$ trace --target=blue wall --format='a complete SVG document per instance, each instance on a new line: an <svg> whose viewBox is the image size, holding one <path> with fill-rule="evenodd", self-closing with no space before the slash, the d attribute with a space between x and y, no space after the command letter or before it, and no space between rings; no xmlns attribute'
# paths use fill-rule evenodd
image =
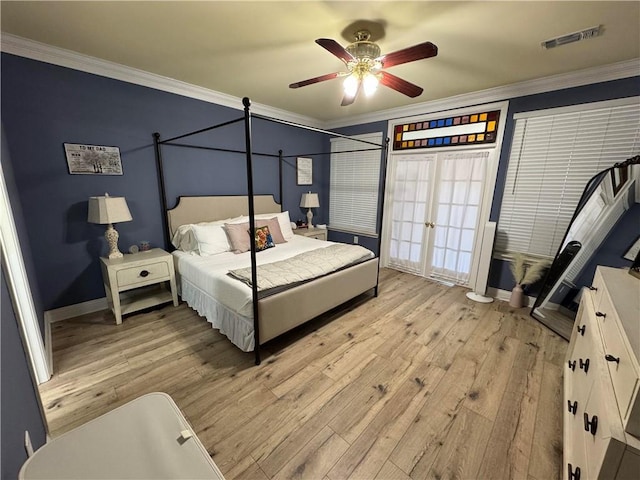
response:
<svg viewBox="0 0 640 480"><path fill-rule="evenodd" d="M33 447L37 449L45 443L45 431L44 422L38 402L28 363L21 339L12 302L7 285L4 264L0 284L1 327L0 331L1 347L1 357L0 361L2 365L1 380L1 444L1 466L0 479L12 479L17 478L19 469L27 458L24 446L25 431L29 432Z"/></svg>
<svg viewBox="0 0 640 480"><path fill-rule="evenodd" d="M120 249L125 252L130 245L145 239L155 246L165 246L159 188L157 179L152 134L158 132L166 138L241 117L243 111L2 53L2 117L16 185L27 235L25 249L31 252L35 269L35 282L41 296L37 309L44 311L105 296L98 259L107 252L103 226L86 223L88 197L105 194L126 197L134 220L116 225L120 235ZM246 194L245 159L243 155L164 146L163 153L167 180L168 204L173 205L179 195L216 194ZM285 155L324 151L324 135L256 119L253 123L254 151L275 154L282 148ZM69 175L63 149L64 142L71 143L118 146L121 153L124 176ZM314 162L314 186L297 187L295 177L295 158L286 160L284 171L284 209L289 210L293 219L305 215L299 207L300 194L308 190L326 192L324 173L321 162ZM189 139L194 144L244 150L244 126L239 123ZM277 193L278 164L276 159L257 156L254 160L255 193ZM314 213L318 223L326 222L328 198L324 192L320 197L321 207Z"/></svg>
<svg viewBox="0 0 640 480"><path fill-rule="evenodd" d="M36 307L40 312L105 296L97 257L106 253L102 226L87 224L86 219L87 197L107 193L127 197L134 221L118 225L121 251L145 239L157 246L164 246L160 200L151 133L158 131L165 138L240 117L242 111L2 53L2 115L17 188L17 200L22 206L28 248L33 258L37 291L41 297ZM178 195L209 194L242 194L246 192L245 161L242 155L172 147L163 147L169 205L174 204ZM498 219L513 129L513 113L639 95L638 77L593 85L511 99L491 216L492 220ZM254 119L254 151L275 154L282 148L285 155L327 152L328 139L321 134ZM62 146L63 142L120 146L124 176L69 175ZM284 171L284 209L289 210L293 220L304 217L305 211L299 208L300 195L307 190L319 191L321 207L313 214L318 224L328 222L329 178L329 155L314 156L314 185L297 187L295 177L295 158L287 158ZM190 139L198 145L213 145L240 150L244 149L243 129L241 123ZM256 157L254 163L255 193L277 193L277 160L266 157ZM491 265L490 286L509 290L513 283L507 264L497 260ZM387 121L382 121L340 129L341 133L355 134L382 131L386 137ZM353 235L330 231L330 239L351 242ZM377 239L360 236L361 243L377 252Z"/></svg>

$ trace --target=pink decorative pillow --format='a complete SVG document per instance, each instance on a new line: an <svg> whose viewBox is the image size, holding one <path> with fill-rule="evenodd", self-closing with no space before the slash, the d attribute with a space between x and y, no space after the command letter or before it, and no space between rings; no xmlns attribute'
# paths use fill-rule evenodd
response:
<svg viewBox="0 0 640 480"><path fill-rule="evenodd" d="M268 228L274 243L277 244L286 243L286 241L281 230L279 222L277 216L269 219L256 219L255 221L256 227L268 226Z"/></svg>
<svg viewBox="0 0 640 480"><path fill-rule="evenodd" d="M237 254L249 251L251 247L251 239L248 232L249 226L249 222L236 224L225 224L225 230L227 234L232 251Z"/></svg>

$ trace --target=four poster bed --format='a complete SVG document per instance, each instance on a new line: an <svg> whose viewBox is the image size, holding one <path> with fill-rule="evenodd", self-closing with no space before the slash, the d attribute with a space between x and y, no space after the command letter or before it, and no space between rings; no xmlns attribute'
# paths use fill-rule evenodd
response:
<svg viewBox="0 0 640 480"><path fill-rule="evenodd" d="M358 245L339 244L294 234L291 228L289 214L282 211L282 170L284 158L282 151L277 155L252 152L251 121L255 118L345 138L351 137L250 113L250 100L244 98L244 117L162 141L158 132L154 134L155 148L163 213L163 228L168 243L176 248L173 252L181 298L243 351L254 351L256 364L260 364L260 345L367 291L378 293L379 260L371 251ZM246 157L247 180L247 196L180 196L174 208L168 208L167 204L162 152L162 145L168 145L242 154ZM232 150L181 144L175 140L243 121L245 128L245 150ZM254 195L252 158L259 155L279 158L279 203L270 195ZM354 139L369 144L364 150L381 150L383 163L386 163L387 146ZM320 155L306 153L289 157ZM380 226L382 208L380 208L378 222Z"/></svg>

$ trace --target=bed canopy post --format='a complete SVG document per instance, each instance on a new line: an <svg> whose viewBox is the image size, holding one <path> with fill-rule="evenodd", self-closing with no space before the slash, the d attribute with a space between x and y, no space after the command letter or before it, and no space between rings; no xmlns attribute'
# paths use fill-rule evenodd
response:
<svg viewBox="0 0 640 480"><path fill-rule="evenodd" d="M379 206L378 225L379 232L377 244L378 252L378 259L381 258L382 234L384 210L386 190L386 180L388 156L389 138L387 137L384 142L384 146L382 148L382 163L381 167L382 175L381 181L382 189L381 201ZM376 284L374 291L374 296L377 297L378 295L380 264L378 264Z"/></svg>
<svg viewBox="0 0 640 480"><path fill-rule="evenodd" d="M161 205L163 222L162 222L165 241L167 246L171 245L171 240L168 227L167 214L168 207L167 205L163 166L160 144L160 135L158 131L153 134L154 142L154 147L158 177L161 201Z"/></svg>
<svg viewBox="0 0 640 480"><path fill-rule="evenodd" d="M279 202L281 206L281 210L285 209L284 208L283 193L283 164L284 160L283 151L281 148L278 153L279 161L278 160L279 172Z"/></svg>
<svg viewBox="0 0 640 480"><path fill-rule="evenodd" d="M243 97L244 113L245 135L248 200L249 223L251 264L252 288L253 312L254 334L254 342L255 364L260 365L259 316L257 282L256 248L255 241L255 217L253 180L252 163L252 143L250 101L248 97Z"/></svg>

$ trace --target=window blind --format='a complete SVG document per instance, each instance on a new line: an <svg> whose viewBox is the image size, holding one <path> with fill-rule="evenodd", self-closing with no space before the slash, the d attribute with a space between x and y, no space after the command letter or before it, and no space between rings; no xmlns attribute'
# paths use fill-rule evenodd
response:
<svg viewBox="0 0 640 480"><path fill-rule="evenodd" d="M505 253L519 252L548 257L554 257L565 233L583 190L590 178L598 172L638 153L640 149L640 104L638 96L624 101L598 103L551 110L547 116L537 112L531 117L517 118L515 126L496 238L496 250Z"/></svg>
<svg viewBox="0 0 640 480"><path fill-rule="evenodd" d="M375 146L349 139L335 138L331 141L331 164L330 187L329 223L331 228L356 232L365 234L376 235L380 167L381 161L381 150L353 151L374 148ZM382 144L382 132L353 137L378 144Z"/></svg>

